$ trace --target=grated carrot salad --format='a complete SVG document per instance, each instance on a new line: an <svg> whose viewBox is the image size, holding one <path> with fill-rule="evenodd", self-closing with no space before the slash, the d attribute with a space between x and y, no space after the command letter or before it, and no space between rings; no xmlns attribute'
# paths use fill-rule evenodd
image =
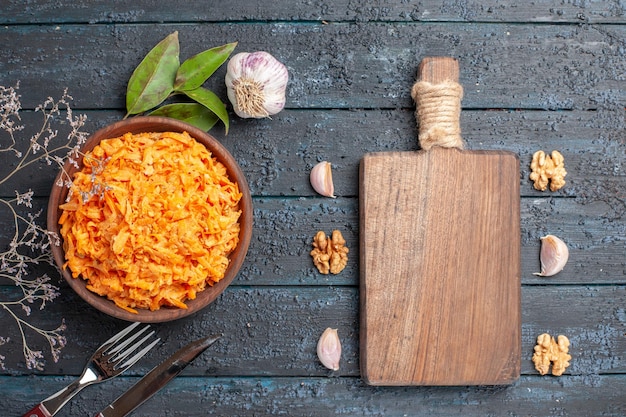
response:
<svg viewBox="0 0 626 417"><path fill-rule="evenodd" d="M63 212L59 219L64 245L66 264L74 278L81 277L86 280L88 289L113 301L121 308L136 313L138 308L156 310L163 306L187 308L185 301L195 298L198 292L222 279L229 263L228 256L239 243L239 202L242 196L237 183L228 178L225 166L216 160L206 148L186 133L154 133L126 134L117 138L106 139L84 156L84 168L75 174L67 202L59 206Z"/></svg>

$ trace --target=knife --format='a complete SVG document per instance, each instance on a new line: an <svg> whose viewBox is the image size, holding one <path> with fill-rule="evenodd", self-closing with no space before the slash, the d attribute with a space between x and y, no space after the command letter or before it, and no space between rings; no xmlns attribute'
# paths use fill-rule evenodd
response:
<svg viewBox="0 0 626 417"><path fill-rule="evenodd" d="M134 385L99 413L95 417L122 417L127 415L151 397L168 383L176 376L197 357L222 336L214 335L192 342L180 349L170 357L154 368Z"/></svg>

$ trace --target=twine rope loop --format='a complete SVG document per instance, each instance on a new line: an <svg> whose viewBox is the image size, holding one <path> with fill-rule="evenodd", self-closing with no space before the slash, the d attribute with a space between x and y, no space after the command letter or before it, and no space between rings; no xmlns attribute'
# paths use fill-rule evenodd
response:
<svg viewBox="0 0 626 417"><path fill-rule="evenodd" d="M419 127L419 144L422 149L428 150L434 146L463 149L460 124L461 101L463 96L463 88L459 83L452 81L446 81L435 84L425 81L417 81L412 88L411 95L416 104L416 117Z"/></svg>

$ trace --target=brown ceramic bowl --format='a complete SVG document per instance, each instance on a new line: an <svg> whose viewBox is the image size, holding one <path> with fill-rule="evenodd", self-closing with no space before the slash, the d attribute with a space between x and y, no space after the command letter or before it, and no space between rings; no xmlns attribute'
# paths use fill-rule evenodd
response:
<svg viewBox="0 0 626 417"><path fill-rule="evenodd" d="M81 149L85 152L91 150L103 139L118 137L128 132L135 134L145 132L181 132L186 131L200 143L204 145L227 169L229 177L238 183L243 196L240 202L242 213L240 220L240 240L237 247L230 255L230 264L222 280L198 293L195 299L186 301L187 309L163 307L155 311L140 309L134 314L118 307L111 301L86 289L86 281L80 278L73 278L69 270L63 268L65 260L63 246L51 246L55 262L62 271L63 276L76 293L88 303L97 309L111 316L124 320L150 323L165 322L188 316L205 307L216 299L235 278L246 256L252 233L252 200L246 179L234 158L213 136L199 129L178 120L162 117L135 117L115 123L96 132L87 141ZM61 214L59 207L66 199L69 188L56 186L56 180L50 196L47 214L47 228L60 236L58 221ZM63 170L72 176L78 169L67 162Z"/></svg>

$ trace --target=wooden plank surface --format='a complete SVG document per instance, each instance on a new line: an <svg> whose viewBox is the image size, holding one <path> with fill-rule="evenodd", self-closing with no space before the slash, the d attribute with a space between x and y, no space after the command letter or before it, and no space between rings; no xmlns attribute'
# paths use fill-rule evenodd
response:
<svg viewBox="0 0 626 417"><path fill-rule="evenodd" d="M582 204L573 199L529 199L522 199L521 218L522 284L527 285L587 285L626 284L624 252L624 224L614 217L614 213L608 204L601 202ZM253 199L255 210L253 237L246 260L235 282L242 285L291 285L322 286L330 285L349 286L358 286L358 256L349 256L346 273L337 275L320 275L308 258L313 236L311 230L323 230L329 233L335 229L341 230L352 253L356 252L358 247L358 201L352 197L333 200L316 198L298 199L263 198ZM550 233L560 236L567 242L570 252L570 262L558 276L550 278L538 277L532 274L540 270L539 253L540 237ZM9 218L0 215L0 244L7 245L12 237ZM46 207L45 197L34 201L32 210L37 211Z"/></svg>
<svg viewBox="0 0 626 417"><path fill-rule="evenodd" d="M300 21L400 21L413 22L417 21L520 22L612 23L625 23L626 8L622 3L607 1L575 2L555 2L548 0L533 1L523 5L493 0L475 2L425 0L416 3L399 0L388 0L383 3L372 1L361 1L356 4L348 0L337 0L329 4L324 2L314 3L297 3L287 0L272 1L261 6L256 2L236 2L225 8L215 7L207 8L202 0L190 0L175 14L171 14L171 7L166 3L158 3L148 0L140 0L118 5L113 10L107 1L56 1L52 4L45 0L30 1L25 5L19 1L10 1L2 6L4 12L0 17L0 23L59 23L63 22L102 23L111 23L187 21L195 22L244 21L271 21L275 20Z"/></svg>
<svg viewBox="0 0 626 417"><path fill-rule="evenodd" d="M503 416L514 415L553 415L584 416L591 402L594 414L609 417L620 417L624 416L623 393L626 388L626 378L622 375L606 375L542 380L531 377L522 377L519 383L506 389L482 387L396 387L384 389L364 385L358 378L336 378L318 377L280 378L260 377L241 379L227 377L209 378L180 376L131 415L135 417L155 417L167 410L173 414L193 417L214 416L263 416L276 415L329 417L337 414L396 417L423 415L445 417L457 415ZM25 392L15 386L11 377L0 377L0 389L14 400L3 409L16 416L25 405L38 401L40 397L70 382L69 378L49 377L32 377L31 381L37 388L32 392ZM59 413L58 417L86 416L95 408L102 408L116 395L131 386L138 378L118 377L110 382L110 390L94 397L94 388L85 390ZM536 401L539 396L551 398L546 402ZM196 404L192 409L188 404Z"/></svg>
<svg viewBox="0 0 626 417"><path fill-rule="evenodd" d="M626 123L622 108L616 102L612 107L593 111L480 110L464 109L460 115L466 149L511 150L520 156L520 188L522 197L542 199L575 198L586 205L596 203L608 204L615 213L606 216L618 217L626 210L623 191L626 187L626 176L622 167L626 154L623 139ZM227 136L217 128L214 133L239 162L248 179L252 194L256 196L315 197L315 193L309 183L309 170L322 159L333 163L333 178L336 194L341 197L354 197L358 195L358 171L361 158L366 152L395 151L414 151L419 149L416 140L417 131L412 107L404 109L358 110L315 109L303 111L298 109L286 110L268 120L249 121L231 117L232 128ZM529 178L532 153L541 149L550 152L555 149L564 154L566 170L570 173L566 178L567 187L549 194L535 190ZM56 169L43 163L28 168L23 174L29 178L28 186L39 196L49 195ZM123 117L121 110L76 110L87 116L86 132L92 132ZM31 136L41 121L40 114L28 111L22 115L26 135ZM20 176L6 182L0 191L2 196L13 196L21 181ZM0 153L0 174L12 169L13 155ZM35 90L20 91L24 99L35 100L42 97Z"/></svg>
<svg viewBox="0 0 626 417"><path fill-rule="evenodd" d="M601 202L610 206L616 218L626 209L623 191L626 187L626 175L621 167L626 157L626 148L623 144L623 132L626 128L626 119L616 103L612 108L594 111L473 110L465 108L461 113L461 125L466 148L491 150L508 149L520 156L520 188L522 197L537 198L575 198L581 203L592 204ZM358 195L358 174L360 160L366 152L395 151L414 151L419 149L415 139L417 131L413 108L385 110L286 110L268 120L250 121L232 118L232 128L227 136L216 128L216 134L238 161L247 177L253 196L316 197L309 183L309 171L318 161L327 160L333 164L333 178L336 194L342 197L354 197ZM540 149L550 152L556 148L564 155L566 168L570 174L566 177L567 187L548 195L534 189L529 178L532 153ZM38 163L23 174L29 177L28 187L38 196L48 196L56 171L54 167ZM92 132L123 117L120 110L98 111L80 111L87 116L86 132ZM22 118L26 126L25 135L32 135L41 119L39 113L25 112ZM0 186L0 195L11 196L20 188L21 177L14 177ZM0 174L12 169L12 154L0 154ZM24 98L42 98L42 94L21 91Z"/></svg>
<svg viewBox="0 0 626 417"><path fill-rule="evenodd" d="M623 237L625 232L624 225L607 203L599 201L583 204L569 198L551 199L522 198L521 217L522 284L527 285L587 285L626 284ZM260 197L253 200L255 211L253 237L246 260L240 273L234 281L241 285L291 285L324 286L329 285L358 286L358 257L350 255L345 273L337 275L320 275L308 258L313 236L311 230L322 230L328 233L335 229L341 230L351 251L355 253L358 247L358 201L354 198L342 198L334 200L317 198L295 199L283 199ZM570 252L570 261L564 270L556 277L550 278L538 277L532 274L540 270L539 253L540 237L550 233L560 236L567 242ZM0 215L0 245L7 245L12 236L9 232L11 225L9 217ZM38 211L46 206L46 198L37 198L33 204L33 210Z"/></svg>
<svg viewBox="0 0 626 417"><path fill-rule="evenodd" d="M283 376L297 378L305 376L359 377L358 288L345 286L266 286L232 285L216 302L195 316L155 327L164 342L127 374L142 375L187 341L209 333L224 332L224 339L211 348L210 355L201 357L185 370L186 375L228 376L234 378ZM522 325L521 374L550 382L551 376L540 377L534 368L531 359L537 335L542 333L567 334L572 341L571 352L574 359L566 374L583 378L601 375L626 373L626 340L624 336L624 306L626 302L626 285L554 285L540 286L522 286ZM62 303L56 302L45 308L46 315L37 316L37 323L48 328L57 325L63 317L68 327L66 333L70 342L58 363L48 362L45 372L35 372L26 369L20 360L21 352L14 350L3 350L8 368L3 375L22 375L13 380L27 388L29 375L79 375L88 354L97 348L105 337L123 328L125 324L93 310L75 295L66 291ZM316 360L316 342L322 331L331 325L338 329L343 349L340 371L331 373ZM4 333L13 338L9 346L19 346L17 330L10 326ZM3 294L14 289L4 287Z"/></svg>
<svg viewBox="0 0 626 417"><path fill-rule="evenodd" d="M304 24L280 22L263 24L218 23L208 25L164 24L4 26L0 31L0 41L12 47L0 49L0 72L6 80L20 80L33 91L45 91L57 96L68 86L78 108L123 108L126 84L132 72L148 50L170 33L178 30L181 44L181 57L189 57L209 47L238 41L237 51L268 50L280 60L288 63L290 75L286 108L411 108L412 104L408 87L414 83L416 69L423 55L455 56L465 70L460 81L466 88L464 106L472 108L537 109L551 110L594 109L625 101L626 93L622 87L625 67L620 41L626 38L625 25L590 26L562 25L477 24L438 23ZM206 85L221 96L226 97L222 68ZM30 96L23 106L33 108L38 102ZM35 67L32 62L46 62Z"/></svg>
<svg viewBox="0 0 626 417"><path fill-rule="evenodd" d="M32 109L47 96L57 97L68 86L75 111L88 114L90 131L123 117L124 93L131 71L154 44L174 30L180 30L181 58L226 42L239 41L238 51L267 50L287 64L291 78L286 109L269 120L242 120L232 116L230 133L214 132L240 162L254 193L255 227L250 253L240 276L217 303L191 319L158 327L165 343L127 376L81 393L60 415L88 415L112 399L185 341L220 328L230 336L212 355L200 360L134 414L138 415L217 415L221 416L286 415L484 416L539 415L553 416L626 415L626 337L626 236L624 76L626 72L626 15L621 2L476 2L336 1L263 3L236 0L227 7L206 7L206 2L191 0L172 14L171 3L144 1L112 5L103 1L8 1L0 14L0 85L13 85L21 79L22 116L29 132L35 127ZM468 149L511 150L520 156L522 287L522 378L508 388L367 387L360 378L358 356L358 164L364 152L416 151L413 105L408 89L423 55L455 55L464 69L461 81L466 87L461 124ZM41 312L34 306L29 320L44 328L54 328L66 319L68 344L55 364L48 355L45 371L27 370L20 353L20 336L5 310L0 310L1 335L12 339L0 347L5 368L0 371L0 406L6 415L18 415L77 376L85 360L102 339L123 325L88 308L60 282L53 268L42 266L30 273L49 272L62 294ZM307 256L314 231L341 229L352 252L346 271L336 276L319 275ZM529 360L537 334L567 334L572 342L572 364L561 378L540 377ZM558 149L566 156L567 187L555 193L537 192L527 180L531 154L538 149ZM37 196L32 211L43 208L55 170L41 163L0 186L0 197L13 198L15 190L33 190ZM539 236L554 232L570 246L570 261L562 273L549 279L531 275L539 269ZM324 326L338 327L344 348L340 372L330 373L315 358L315 344ZM331 160L338 199L325 199L315 195L308 182L309 169L320 160ZM0 244L7 247L10 218L0 210ZM225 98L222 68L206 86ZM15 295L16 287L0 282L0 300ZM0 168L10 170L16 162L2 153ZM45 349L40 338L33 347Z"/></svg>

